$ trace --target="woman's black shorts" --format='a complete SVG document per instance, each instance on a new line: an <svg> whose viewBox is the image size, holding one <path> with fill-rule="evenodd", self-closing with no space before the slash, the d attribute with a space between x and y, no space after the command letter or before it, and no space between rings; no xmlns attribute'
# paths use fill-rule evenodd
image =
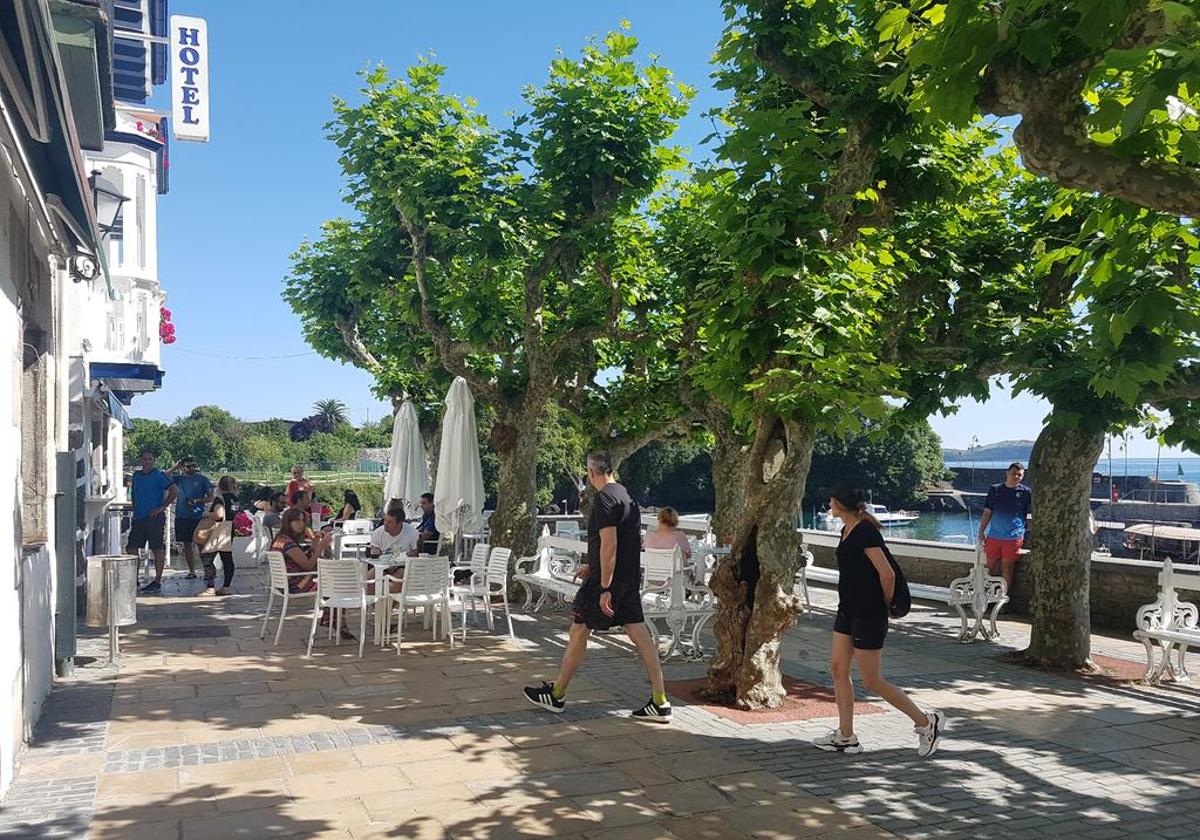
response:
<svg viewBox="0 0 1200 840"><path fill-rule="evenodd" d="M838 611L835 618L834 627L834 632L852 636L854 649L863 650L877 650L882 649L888 629L888 617L884 615L862 617L858 616L850 616Z"/></svg>

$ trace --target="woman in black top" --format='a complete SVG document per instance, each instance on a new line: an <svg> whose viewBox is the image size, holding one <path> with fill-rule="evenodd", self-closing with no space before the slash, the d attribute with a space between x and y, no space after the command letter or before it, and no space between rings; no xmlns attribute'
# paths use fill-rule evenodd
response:
<svg viewBox="0 0 1200 840"><path fill-rule="evenodd" d="M855 753L863 751L853 728L854 690L851 675L851 661L857 657L864 686L912 718L918 737L918 756L933 755L945 725L945 716L938 710L923 711L900 689L886 680L881 673L881 657L896 578L890 553L882 537L880 524L868 510L862 491L845 482L830 492L830 510L843 524L841 539L837 548L839 604L834 624L830 665L839 717L839 728L813 743L822 750Z"/></svg>
<svg viewBox="0 0 1200 840"><path fill-rule="evenodd" d="M354 491L346 488L343 495L343 506L335 520L337 522L342 522L356 518L358 514L362 509L362 504Z"/></svg>

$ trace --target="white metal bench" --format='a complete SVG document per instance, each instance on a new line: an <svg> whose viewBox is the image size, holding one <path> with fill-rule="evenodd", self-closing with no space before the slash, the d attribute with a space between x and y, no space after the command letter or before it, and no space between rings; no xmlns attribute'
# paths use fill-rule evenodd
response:
<svg viewBox="0 0 1200 840"><path fill-rule="evenodd" d="M1007 585L1003 578L989 575L982 551L970 547L940 546L930 543L930 548L917 544L925 541L889 541L889 548L899 562L904 556L927 557L936 551L936 559L971 564L969 574L953 579L948 588L909 582L909 588L912 599L944 604L954 609L960 618L961 626L959 640L967 643L979 637L990 640L998 637L997 617L1000 609L1008 602ZM838 578L838 570L809 564L798 575L798 585L804 587L804 594L807 598L805 578L836 585ZM837 533L805 530L803 534L806 542L836 546L838 538Z"/></svg>
<svg viewBox="0 0 1200 840"><path fill-rule="evenodd" d="M647 549L642 552L641 561L643 576L643 613L656 645L660 650L660 659L666 661L677 654L694 661L704 658L705 654L700 638L704 627L715 616L716 598L708 587L693 581L692 567L685 562L681 551L676 548L668 550ZM658 620L664 621L671 636L666 651L661 650Z"/></svg>
<svg viewBox="0 0 1200 840"><path fill-rule="evenodd" d="M586 557L587 545L585 541L552 535L546 525L538 542L538 550L536 556L519 558L514 567L513 583L523 586L526 594L524 609L538 611L551 597L561 603L573 599L580 585L575 573L580 563L580 559ZM539 599L534 603L535 594Z"/></svg>
<svg viewBox="0 0 1200 840"><path fill-rule="evenodd" d="M1180 600L1177 590L1200 591L1200 571L1181 571L1175 568L1171 560L1166 558L1158 578L1160 590L1157 600L1140 608L1136 617L1137 630L1132 634L1146 646L1147 666L1145 678L1148 682L1157 682L1168 674L1176 681L1188 680L1185 658L1188 647L1200 647L1200 612L1195 604ZM1158 661L1155 663L1155 642L1158 646ZM1171 663L1174 652L1176 661Z"/></svg>

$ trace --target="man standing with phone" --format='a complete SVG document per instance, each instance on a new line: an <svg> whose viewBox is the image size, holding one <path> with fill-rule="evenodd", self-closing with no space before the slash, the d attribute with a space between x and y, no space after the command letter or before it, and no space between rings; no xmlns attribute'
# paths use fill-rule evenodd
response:
<svg viewBox="0 0 1200 840"><path fill-rule="evenodd" d="M524 694L531 703L552 712L561 713L565 707L565 695L570 682L585 656L588 639L592 631L621 626L635 646L651 683L652 697L644 706L632 712L633 719L656 723L671 723L672 711L666 693L657 651L643 616L640 587L641 518L639 508L623 485L614 480L611 458L607 453L592 453L587 460L588 480L596 492L588 522L588 562L584 580L575 599L568 644L555 682L524 688Z"/></svg>
<svg viewBox="0 0 1200 840"><path fill-rule="evenodd" d="M209 478L198 470L198 465L194 457L187 456L172 467L170 471L177 489L178 496L175 515L175 535L182 545L189 571L186 579L196 579L195 566L196 547L193 540L196 529L206 512L206 508L214 499L214 485ZM175 475L181 470L181 474Z"/></svg>
<svg viewBox="0 0 1200 840"><path fill-rule="evenodd" d="M161 592L161 581L165 564L165 534L166 510L176 500L179 491L170 475L155 467L157 454L151 449L145 448L139 454L140 469L132 474L132 495L133 517L128 537L126 551L130 554L135 554L146 546L153 552L155 567L155 578L138 591L145 594Z"/></svg>

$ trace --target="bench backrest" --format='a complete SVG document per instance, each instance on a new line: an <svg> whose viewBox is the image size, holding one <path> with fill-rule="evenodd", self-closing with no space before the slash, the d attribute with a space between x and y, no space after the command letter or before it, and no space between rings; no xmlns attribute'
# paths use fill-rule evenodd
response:
<svg viewBox="0 0 1200 840"><path fill-rule="evenodd" d="M1170 558L1166 558L1163 564L1163 568L1158 577L1159 586L1163 590L1170 589L1192 591L1200 591L1200 569L1193 571L1191 569L1183 570L1173 564Z"/></svg>
<svg viewBox="0 0 1200 840"><path fill-rule="evenodd" d="M658 587L670 581L677 568L676 553L680 550L676 547L672 549L646 549L641 552L641 563L643 575L643 584L645 588Z"/></svg>

